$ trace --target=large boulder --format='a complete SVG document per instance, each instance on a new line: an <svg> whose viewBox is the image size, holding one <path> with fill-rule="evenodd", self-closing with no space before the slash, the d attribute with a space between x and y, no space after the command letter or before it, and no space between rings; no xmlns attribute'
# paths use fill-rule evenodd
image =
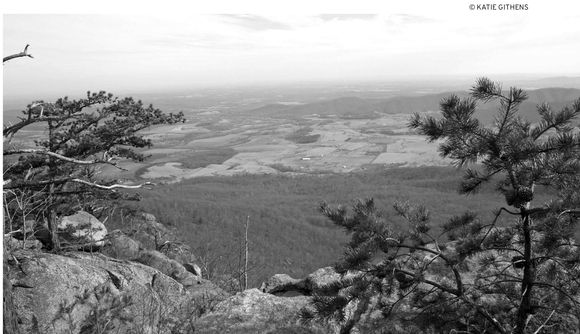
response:
<svg viewBox="0 0 580 334"><path fill-rule="evenodd" d="M200 267L197 264L193 263L184 263L183 265L186 270L195 275L199 277L202 277L202 271Z"/></svg>
<svg viewBox="0 0 580 334"><path fill-rule="evenodd" d="M104 224L95 217L87 212L83 211L79 211L73 215L61 217L58 222L57 227L60 241L62 246L69 246L72 248L80 248L101 247L104 245L107 234L107 230Z"/></svg>
<svg viewBox="0 0 580 334"><path fill-rule="evenodd" d="M147 249L152 249L160 251L168 257L182 263L196 262L197 259L189 246L181 242L179 242L180 238L177 232L159 222L154 215L147 213L138 213L133 216L130 221L123 230L127 235L141 244L142 248Z"/></svg>
<svg viewBox="0 0 580 334"><path fill-rule="evenodd" d="M142 244L145 249L158 249L165 241L174 239L174 235L171 230L164 225L158 222L154 215L147 213L139 213L132 217L129 224L126 225L131 229L125 232L137 241Z"/></svg>
<svg viewBox="0 0 580 334"><path fill-rule="evenodd" d="M333 285L332 284L341 280L341 275L335 271L334 267L325 267L317 270L302 279L295 279L285 274L276 274L261 284L260 289L263 292L273 294L279 296L284 296L288 297L300 295L310 296L314 294L326 294L332 292L327 289ZM345 277L351 278L361 274L360 272L348 272Z"/></svg>
<svg viewBox="0 0 580 334"><path fill-rule="evenodd" d="M206 334L213 333L273 333L329 333L325 328L315 325L307 326L300 323L300 310L309 303L310 298L305 296L287 297L280 297L265 293L257 289L250 289L230 297L216 305L213 310L199 319L195 327L195 333L202 333Z"/></svg>
<svg viewBox="0 0 580 334"><path fill-rule="evenodd" d="M260 289L262 292L267 293L278 295L282 295L286 296L289 292L290 293L294 292L298 294L302 293L306 295L311 293L307 290L303 280L293 278L286 274L276 274L261 284Z"/></svg>
<svg viewBox="0 0 580 334"><path fill-rule="evenodd" d="M104 254L111 257L116 259L127 260L133 260L139 258L141 249L140 243L134 240L121 231L119 230L114 230L109 233L105 245L101 251Z"/></svg>
<svg viewBox="0 0 580 334"><path fill-rule="evenodd" d="M144 250L136 260L138 262L146 265L156 269L160 271L166 275L171 277L179 281L180 279L185 277L189 274L194 277L194 275L190 273L185 269L183 265L178 262L174 260L170 259L163 254L157 251L151 250Z"/></svg>
<svg viewBox="0 0 580 334"><path fill-rule="evenodd" d="M325 267L317 270L310 274L305 278L303 283L306 288L306 290L312 292L310 293L316 292L331 284L340 280L341 275L337 273L333 267Z"/></svg>
<svg viewBox="0 0 580 334"><path fill-rule="evenodd" d="M158 270L164 274L174 279L195 295L203 297L204 296L222 300L227 294L210 281L203 279L199 276L195 275L186 269L183 265L176 261L167 257L163 254L157 251L147 250L141 252L140 256L136 261Z"/></svg>
<svg viewBox="0 0 580 334"><path fill-rule="evenodd" d="M8 258L8 277L12 285L12 297L15 311L22 333L93 333L98 328L102 331L121 333L192 333L194 318L207 311L209 306L219 302L218 295L224 296L222 290L210 295L210 285L203 285L203 294L195 294L196 290L188 288L157 270L143 264L115 260L98 253L73 252L62 255L35 252L28 250L16 250Z"/></svg>
<svg viewBox="0 0 580 334"><path fill-rule="evenodd" d="M40 250L42 247L42 243L38 240L35 237L31 236L25 239L19 240L9 235L4 235L4 246L7 250L26 249Z"/></svg>

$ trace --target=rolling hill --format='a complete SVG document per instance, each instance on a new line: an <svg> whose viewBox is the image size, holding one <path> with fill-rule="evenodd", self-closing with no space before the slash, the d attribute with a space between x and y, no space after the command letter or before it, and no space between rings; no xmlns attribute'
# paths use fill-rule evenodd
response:
<svg viewBox="0 0 580 334"><path fill-rule="evenodd" d="M250 115L255 116L282 118L301 118L314 115L325 117L354 118L374 118L381 114L410 114L416 112L439 111L439 104L442 99L453 94L463 97L469 96L467 92L451 92L418 96L402 96L385 99L368 99L357 97L346 97L299 105L271 104L245 112ZM539 119L535 107L543 102L551 105L553 109L558 110L565 106L570 104L576 99L580 98L580 89L568 88L544 88L528 91L528 99L520 107L523 116L533 123ZM492 120L498 107L497 103L491 103L480 104L477 115L484 123Z"/></svg>

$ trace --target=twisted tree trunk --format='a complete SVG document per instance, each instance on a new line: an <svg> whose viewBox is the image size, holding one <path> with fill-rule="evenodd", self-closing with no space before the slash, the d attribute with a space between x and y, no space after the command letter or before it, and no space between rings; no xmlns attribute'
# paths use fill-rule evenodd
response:
<svg viewBox="0 0 580 334"><path fill-rule="evenodd" d="M532 294L533 283L535 278L534 275L534 269L532 261L532 249L531 230L530 228L531 222L528 211L522 208L522 231L524 239L524 262L523 275L521 287L521 301L518 310L516 322L516 326L514 330L514 334L524 334L528 318L531 312Z"/></svg>

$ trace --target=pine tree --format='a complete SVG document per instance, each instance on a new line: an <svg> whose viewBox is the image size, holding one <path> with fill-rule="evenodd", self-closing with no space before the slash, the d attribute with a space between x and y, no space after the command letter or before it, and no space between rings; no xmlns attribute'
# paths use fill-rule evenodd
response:
<svg viewBox="0 0 580 334"><path fill-rule="evenodd" d="M409 230L395 231L392 221L378 211L372 199L355 202L352 215L345 207L332 208L325 204L321 206L322 213L351 235L351 239L336 269L344 278L330 287L328 294L314 296L312 307L304 310L304 319L334 319L342 325L342 333L349 333L355 325L371 326L367 315L378 309L383 317L370 316L381 327L381 319L388 321L390 329L396 323L423 331L448 332L452 330L473 333L513 333L576 332L580 331L580 250L573 238L580 213L580 135L573 123L580 113L580 100L556 113L546 103L537 107L541 121L534 125L518 116L518 108L527 97L525 91L513 87L505 92L498 83L482 78L476 81L469 97L463 98L453 95L441 100L441 117L423 117L415 113L408 126L439 145L440 154L465 169L459 192L466 194L477 192L484 183L495 182L498 195L503 196L507 205L498 209L492 222L483 222L470 211L451 219L441 228L448 241L432 234L429 211L423 206L403 202L395 203L395 211L408 222ZM498 112L491 126L483 124L475 117L477 103L498 102ZM552 200L542 204L533 201L539 192Z"/></svg>
<svg viewBox="0 0 580 334"><path fill-rule="evenodd" d="M18 222L23 229L27 216L41 222L47 221L52 246L58 247L56 228L57 215L65 214L69 211L83 209L92 212L98 202L102 209L111 200L134 198L117 190L131 188L139 188L150 183L130 185L116 180L99 177L97 167L101 165L112 165L118 168L117 162L122 159L141 161L146 157L134 149L152 146L151 140L144 137L140 131L154 125L184 122L184 113L167 114L151 105L146 106L130 97L119 98L102 91L98 93L87 92L86 98L71 100L65 97L52 102L35 101L28 105L17 122L5 125L3 130L4 140L4 208L7 218L12 222ZM30 128L43 129L43 137L30 142L26 135L15 141L12 140L25 130ZM4 58L4 62L18 57L31 56L27 53L28 45L23 52ZM21 204L20 198L26 198L26 209ZM9 228L16 227L10 224Z"/></svg>

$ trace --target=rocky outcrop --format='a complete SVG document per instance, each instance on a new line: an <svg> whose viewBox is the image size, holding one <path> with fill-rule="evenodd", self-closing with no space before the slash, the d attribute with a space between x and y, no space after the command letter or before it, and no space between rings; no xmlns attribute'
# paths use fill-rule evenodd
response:
<svg viewBox="0 0 580 334"><path fill-rule="evenodd" d="M234 296L229 296L212 282L202 279L201 271L189 249L178 242L172 233L152 216L146 214L141 216L136 224L131 225L132 231L115 230L106 235L103 245L95 238L91 239L93 245L99 245L102 253L70 252L58 254L43 253L33 237L26 242L9 237L4 241L9 247L5 269L5 295L10 297L11 321L23 333L84 333L107 332L135 334L214 333L330 333L335 331L316 324L304 325L300 320L301 310L310 303L312 292L332 279L336 273L330 269L324 268L303 279L294 279L287 275L275 275L259 289L247 290ZM93 237L92 228L83 223L81 219L78 225L70 225L66 228L73 238ZM88 231L76 234L71 226L76 226ZM74 216L94 220L82 212Z"/></svg>
<svg viewBox="0 0 580 334"><path fill-rule="evenodd" d="M293 296L300 295L309 296L315 293L318 294L326 294L329 286L341 279L341 275L336 272L334 268L330 267L325 267L317 270L302 279L295 279L285 274L276 274L261 284L260 289L263 292L273 294L279 296ZM359 274L358 273L350 272L345 277L353 277Z"/></svg>
<svg viewBox="0 0 580 334"><path fill-rule="evenodd" d="M178 234L173 230L167 227L158 221L154 215L147 213L139 213L131 218L131 222L128 227L123 229L124 233L139 243L143 249L150 249L160 251L168 257L182 263L195 263L197 259L188 245L181 242Z"/></svg>
<svg viewBox="0 0 580 334"><path fill-rule="evenodd" d="M272 294L277 295L283 295L290 292L295 292L301 294L308 295L312 291L308 291L305 284L304 285L304 280L298 279L293 278L286 274L276 274L268 279L267 281L262 283L259 289L263 292Z"/></svg>
<svg viewBox="0 0 580 334"><path fill-rule="evenodd" d="M156 249L167 240L175 240L174 235L171 230L164 225L158 222L154 215L147 213L139 213L132 216L125 232L132 238L140 243L145 249Z"/></svg>
<svg viewBox="0 0 580 334"><path fill-rule="evenodd" d="M79 211L73 215L61 217L58 223L57 227L60 241L62 246L68 246L72 248L97 247L101 247L104 245L107 234L107 229L104 224L92 215L84 211Z"/></svg>
<svg viewBox="0 0 580 334"><path fill-rule="evenodd" d="M202 271L200 267L197 264L193 263L184 263L183 265L186 270L191 273L197 276L202 277Z"/></svg>
<svg viewBox="0 0 580 334"><path fill-rule="evenodd" d="M326 328L316 325L308 326L302 325L299 318L300 310L309 303L310 298L305 296L287 297L280 297L265 293L257 289L250 289L231 297L217 304L213 311L200 318L196 323L196 333L212 334L231 333L320 333L330 333Z"/></svg>
<svg viewBox="0 0 580 334"><path fill-rule="evenodd" d="M142 248L141 244L137 241L133 239L128 236L123 232L119 230L114 230L109 233L106 243L101 252L106 255L113 258L123 260L133 260L139 258Z"/></svg>
<svg viewBox="0 0 580 334"><path fill-rule="evenodd" d="M4 235L4 246L7 250L22 249L27 249L40 250L42 247L42 243L34 237L32 236L25 239L19 240L9 235Z"/></svg>
<svg viewBox="0 0 580 334"><path fill-rule="evenodd" d="M174 270L183 271L181 267L184 267L186 271L200 278L202 275L202 270L196 263L196 257L189 246L180 241L176 232L157 221L156 217L147 213L138 213L131 217L128 223L122 225L120 229L111 231L107 237L105 245L100 252L106 255L118 259L134 260L149 265L146 261L152 261L158 265L162 263L171 266L167 259L176 261L178 264L174 266ZM172 275L169 271L165 273L177 279L179 275ZM152 255L151 251L156 251L157 255Z"/></svg>
<svg viewBox="0 0 580 334"><path fill-rule="evenodd" d="M8 258L8 270L7 277L11 283L14 311L17 316L21 331L28 333L92 333L98 326L102 331L106 326L111 332L128 333L184 333L191 332L195 318L210 309L216 302L225 298L225 293L209 282L203 282L186 286L157 270L143 264L112 259L99 253L72 252L58 255L28 250L15 250Z"/></svg>
<svg viewBox="0 0 580 334"><path fill-rule="evenodd" d="M186 287L194 285L201 285L206 281L201 279L201 277L197 276L190 272L181 264L175 260L169 258L160 252L151 250L141 252L140 256L136 261L158 270L164 274L174 279Z"/></svg>
<svg viewBox="0 0 580 334"><path fill-rule="evenodd" d="M325 267L317 270L307 276L304 280L304 285L307 291L310 291L311 293L320 291L324 288L331 284L340 280L341 279L341 275L337 273L333 267Z"/></svg>
<svg viewBox="0 0 580 334"><path fill-rule="evenodd" d="M311 297L302 295L291 297L281 297L253 289L229 297L212 283L190 272L177 262L156 251L141 251L139 259L142 263L113 259L99 253L71 252L59 255L24 249L16 249L10 255L5 271L7 282L5 289L12 298L13 314L21 332L30 333L93 333L98 328L102 331L134 334L141 333L161 334L182 333L329 333L334 331L316 324L305 325L300 322L300 311L310 303Z"/></svg>

